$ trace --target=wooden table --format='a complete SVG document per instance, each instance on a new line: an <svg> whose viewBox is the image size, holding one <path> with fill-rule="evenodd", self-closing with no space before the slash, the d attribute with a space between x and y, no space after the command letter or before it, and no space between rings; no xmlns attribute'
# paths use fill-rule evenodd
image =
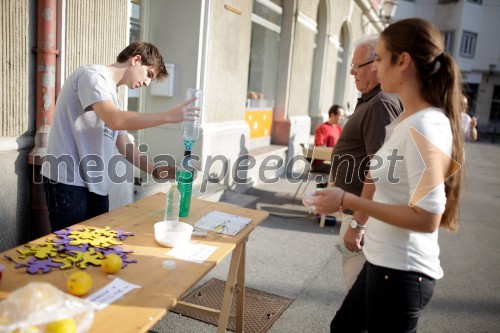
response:
<svg viewBox="0 0 500 333"><path fill-rule="evenodd" d="M124 248L135 252L129 255L129 259L137 259L138 263L130 264L115 275L124 280L141 286L142 288L132 290L121 298L102 310L96 311L91 332L114 332L119 328L119 332L146 332L174 306L188 307L194 310L220 317L217 332L225 332L227 326L233 293L237 291L237 305L236 324L238 333L243 331L246 241L255 227L267 218L267 212L243 208L227 204L210 202L193 198L189 216L180 220L192 224L211 211L218 211L251 218L252 222L235 236L226 236L211 232L205 237L192 236L191 242L216 246L217 250L204 262L200 264L184 261L165 255L170 249L157 244L154 237L154 223L163 220L165 195L160 193L125 206L116 210L83 222L73 227L93 227L119 229L136 234L124 240ZM184 294L227 256L232 253L221 310L210 309L179 301ZM0 285L0 299L7 297L8 293L33 281L48 282L66 292L66 279L72 271L54 269L51 273L33 275L27 274L24 269L15 269L14 264L4 259L4 253L15 259L19 257L16 247L1 254L0 263L6 266ZM87 270L93 277L92 293L107 285L111 281L99 267L90 266ZM172 270L162 269L162 262L166 259L176 260L176 268ZM51 235L29 243L42 243Z"/></svg>

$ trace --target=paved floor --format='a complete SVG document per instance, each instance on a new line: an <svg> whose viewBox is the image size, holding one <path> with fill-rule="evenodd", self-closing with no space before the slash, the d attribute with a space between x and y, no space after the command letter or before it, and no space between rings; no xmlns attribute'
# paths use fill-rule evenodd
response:
<svg viewBox="0 0 500 333"><path fill-rule="evenodd" d="M269 211L271 216L252 233L247 248L246 282L248 287L290 298L295 300L268 332L277 333L328 332L330 320L345 296L340 275L340 255L333 247L338 238L339 226L319 228L315 218L308 215L299 200L291 201L297 185L288 183L285 179L280 179L277 184L261 185L251 189L244 196L232 195L231 200L249 202L252 197L256 200L252 207ZM438 282L434 296L420 320L419 332L500 332L500 146L487 143L476 143L467 145L467 177L461 205L460 230L457 234L440 230L441 261L446 276ZM152 331L157 332L171 332L194 333L215 332L215 327L170 312ZM229 260L225 260L222 264L212 271L200 284L213 277L225 280Z"/></svg>

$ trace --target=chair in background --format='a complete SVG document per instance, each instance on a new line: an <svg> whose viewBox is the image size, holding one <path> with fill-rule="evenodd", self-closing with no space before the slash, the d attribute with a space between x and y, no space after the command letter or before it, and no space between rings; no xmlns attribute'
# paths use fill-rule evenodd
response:
<svg viewBox="0 0 500 333"><path fill-rule="evenodd" d="M333 147L316 146L308 147L301 143L302 151L304 156L308 162L307 170L308 174L307 182L301 181L293 197L294 201L303 184L305 184L301 194L303 194L306 190L311 180L314 180L314 184L321 183L327 183L327 186L331 186L330 180L332 171L330 167L328 174L320 172L316 172L312 171L311 166L315 159L323 160L327 163L331 163L333 152ZM324 227L326 219L326 215L320 215L320 228Z"/></svg>
<svg viewBox="0 0 500 333"><path fill-rule="evenodd" d="M292 200L295 200L299 192L304 184L301 195L306 191L309 184L312 179L317 183L327 183L332 170L330 170L330 174L323 172L318 172L312 171L312 165L314 160L318 159L323 160L327 163L330 163L333 151L333 147L313 146L308 147L303 144L300 144L302 148L303 157L304 156L308 163L304 171L308 173L307 181L301 181L294 195Z"/></svg>

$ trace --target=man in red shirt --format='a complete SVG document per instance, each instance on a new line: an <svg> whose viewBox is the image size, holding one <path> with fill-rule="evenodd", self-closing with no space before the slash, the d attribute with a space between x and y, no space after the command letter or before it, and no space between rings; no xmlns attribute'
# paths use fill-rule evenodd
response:
<svg viewBox="0 0 500 333"><path fill-rule="evenodd" d="M319 125L318 126L315 131L315 146L322 146L331 147L335 146L339 138L342 131L340 124L344 117L344 109L339 105L334 104L330 109L328 113L329 119L325 122ZM330 165L323 164L323 160L313 160L312 171L317 172L322 172L328 174L330 170Z"/></svg>

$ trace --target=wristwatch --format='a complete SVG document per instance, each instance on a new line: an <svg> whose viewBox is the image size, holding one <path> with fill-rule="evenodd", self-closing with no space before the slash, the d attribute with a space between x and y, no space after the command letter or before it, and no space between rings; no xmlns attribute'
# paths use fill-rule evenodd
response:
<svg viewBox="0 0 500 333"><path fill-rule="evenodd" d="M351 228L358 230L365 230L366 228L366 226L360 225L357 221L353 219L350 224Z"/></svg>

